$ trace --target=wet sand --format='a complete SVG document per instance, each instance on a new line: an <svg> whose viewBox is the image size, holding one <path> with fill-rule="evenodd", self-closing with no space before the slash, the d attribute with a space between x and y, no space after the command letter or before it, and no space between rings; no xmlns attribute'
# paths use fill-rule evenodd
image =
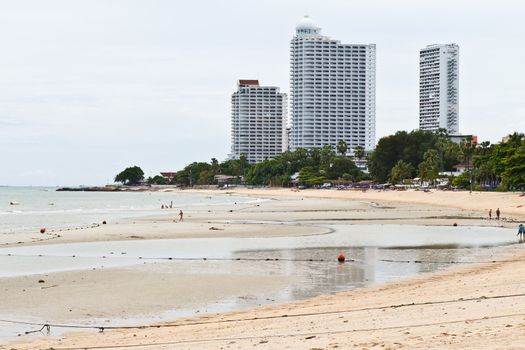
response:
<svg viewBox="0 0 525 350"><path fill-rule="evenodd" d="M200 313L208 312L203 306L211 300L219 301L234 294L239 294L247 297L255 293L266 294L274 293L284 286L286 281L284 276L275 275L271 276L255 272L250 274L215 272L192 273L188 268L189 264L148 264L120 268L72 271L8 278L3 278L0 293L2 304L2 314L16 319L18 314L29 320L48 320L45 322L67 323L73 320L82 320L86 323L104 324L109 319L140 318L146 309L151 314L165 312L168 308L185 310L195 308Z"/></svg>
<svg viewBox="0 0 525 350"><path fill-rule="evenodd" d="M488 349L523 349L523 332L525 328L525 297L522 293L525 282L523 260L479 266L453 269L446 272L418 277L405 281L343 293L333 296L319 297L291 304L260 308L243 312L182 320L169 324L170 327L112 331L106 331L102 334L93 332L70 333L59 340L46 338L32 343L9 344L9 347L19 349L51 348L58 350L62 348L74 349L95 346L109 349L119 346L127 346L138 349L217 349L221 348L238 349L254 348L261 349L353 349ZM524 259L522 252L516 258Z"/></svg>
<svg viewBox="0 0 525 350"><path fill-rule="evenodd" d="M479 348L487 344L492 348L520 348L525 321L525 298L521 296L488 299L480 297L505 296L521 293L525 286L525 268L523 262L510 261L458 267L437 274L425 275L407 280L281 305L273 305L247 311L180 320L175 327L106 331L102 334L91 332L66 333L62 338L21 339L4 347L20 349L103 346L131 345L135 348L176 349L215 349L219 348L244 349L251 347L266 349L299 348L313 349L348 348ZM494 196L481 194L472 205L468 193L452 194L448 201L434 206L429 198L445 198L441 193L414 193L370 193L335 191L243 190L237 194L269 197L277 199L255 205L233 205L210 208L192 208L187 211L185 223L174 223L172 218L158 217L85 229L60 232L60 236L44 242L29 239L17 245L156 238L199 237L247 237L305 235L327 232L322 223L388 223L440 225L472 225L495 226L516 224L485 220L483 212L475 211L497 202ZM174 300L207 288L185 271L158 272L143 267L141 271L121 269L50 274L46 279L46 287L55 284L61 287L43 289L33 278L3 278L1 299L12 315L26 313L36 319L46 314L48 320L70 320L74 318L134 317L144 312L161 311L167 306L160 301L158 310L153 306L156 300ZM219 276L212 276L211 297L228 297L237 288L245 288L246 294L267 293L279 288L283 282L282 276ZM519 195L509 194L509 207L501 206L503 213L517 219L524 214ZM525 260L521 246L512 246L506 251L517 260ZM108 281L116 282L111 290L119 290L118 297L107 290ZM181 288L158 288L159 284L176 285L181 280ZM422 302L427 304L402 307L387 306ZM29 297L20 296L20 289L30 290ZM239 318L252 320L226 322L222 320ZM56 308L49 300L61 300ZM151 343L166 343L152 348ZM470 302L462 299L481 298ZM91 310L104 310L95 315ZM66 307L75 304L72 312ZM195 296L195 305L201 301ZM73 318L67 314L77 312Z"/></svg>

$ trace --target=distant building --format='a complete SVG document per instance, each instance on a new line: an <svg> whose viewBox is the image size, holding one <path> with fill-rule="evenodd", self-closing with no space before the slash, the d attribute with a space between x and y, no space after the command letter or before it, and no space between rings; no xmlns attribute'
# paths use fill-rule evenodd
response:
<svg viewBox="0 0 525 350"><path fill-rule="evenodd" d="M231 158L238 159L244 153L249 163L254 163L271 158L283 152L285 148L286 116L286 94L280 92L278 87L270 86L260 86L258 80L239 80L237 91L232 94L231 103L232 112L231 123Z"/></svg>
<svg viewBox="0 0 525 350"><path fill-rule="evenodd" d="M420 77L419 100L419 126L421 130L436 131L440 128L446 129L450 135L459 133L459 48L458 44L446 44L444 45L430 45L420 50Z"/></svg>
<svg viewBox="0 0 525 350"><path fill-rule="evenodd" d="M219 187L223 187L225 186L238 184L243 182L244 178L241 176L220 175L214 175L214 179Z"/></svg>
<svg viewBox="0 0 525 350"><path fill-rule="evenodd" d="M291 42L291 112L292 118L291 151L300 148L320 148L326 145L335 146L340 139L346 141L349 154L358 146L371 151L375 146L376 48L375 44L344 44L321 35L321 29L306 15L296 26L296 33Z"/></svg>
<svg viewBox="0 0 525 350"><path fill-rule="evenodd" d="M172 182L175 178L177 173L175 172L160 172L161 176L167 180L168 182Z"/></svg>

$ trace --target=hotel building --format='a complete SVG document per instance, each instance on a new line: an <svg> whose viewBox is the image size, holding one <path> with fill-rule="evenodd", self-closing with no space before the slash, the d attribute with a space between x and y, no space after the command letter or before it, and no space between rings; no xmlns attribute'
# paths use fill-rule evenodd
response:
<svg viewBox="0 0 525 350"><path fill-rule="evenodd" d="M420 129L430 131L435 131L441 128L446 129L450 135L459 133L459 119L458 115L459 109L458 97L459 79L459 46L456 44L446 44L444 45L430 45L420 50L420 82L419 105L419 125Z"/></svg>
<svg viewBox="0 0 525 350"><path fill-rule="evenodd" d="M291 42L291 95L292 131L290 137L290 149L305 148L320 148L328 144L335 147L338 141L345 140L351 154L357 145L371 151L375 147L376 75L376 44L342 44L337 40L321 35L321 29L306 15L296 27L296 33Z"/></svg>
<svg viewBox="0 0 525 350"><path fill-rule="evenodd" d="M254 163L271 158L283 152L285 148L286 116L286 94L280 92L278 87L270 86L260 86L258 80L239 80L237 91L232 94L231 103L232 112L231 125L231 158L238 160L241 154L245 154L249 163Z"/></svg>

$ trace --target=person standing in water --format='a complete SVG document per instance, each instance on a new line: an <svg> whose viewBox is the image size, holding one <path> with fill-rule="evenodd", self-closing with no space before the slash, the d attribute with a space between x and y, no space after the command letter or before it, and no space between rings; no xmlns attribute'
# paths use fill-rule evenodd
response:
<svg viewBox="0 0 525 350"><path fill-rule="evenodd" d="M179 222L182 222L183 220L183 212L184 211L180 210L179 215Z"/></svg>
<svg viewBox="0 0 525 350"><path fill-rule="evenodd" d="M501 213L499 208L497 208L496 213L496 219L499 220L500 220L500 215Z"/></svg>
<svg viewBox="0 0 525 350"><path fill-rule="evenodd" d="M489 220L493 219L492 218L492 209L490 209L488 214L489 216Z"/></svg>
<svg viewBox="0 0 525 350"><path fill-rule="evenodd" d="M520 243L522 243L525 235L525 226L522 224L520 224L518 228L518 232L517 235L519 238Z"/></svg>

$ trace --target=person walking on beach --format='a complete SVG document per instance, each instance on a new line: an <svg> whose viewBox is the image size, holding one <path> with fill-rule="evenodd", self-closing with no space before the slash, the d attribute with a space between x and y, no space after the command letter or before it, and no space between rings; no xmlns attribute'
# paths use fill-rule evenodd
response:
<svg viewBox="0 0 525 350"><path fill-rule="evenodd" d="M499 220L500 220L500 215L501 213L499 208L497 208L496 213L496 219Z"/></svg>
<svg viewBox="0 0 525 350"><path fill-rule="evenodd" d="M525 235L525 226L522 224L520 224L518 228L518 232L517 235L519 238L519 242L522 243Z"/></svg>
<svg viewBox="0 0 525 350"><path fill-rule="evenodd" d="M183 212L184 211L180 210L179 215L179 222L182 222L183 220Z"/></svg>
<svg viewBox="0 0 525 350"><path fill-rule="evenodd" d="M493 219L492 218L492 209L490 209L489 212L489 220Z"/></svg>

